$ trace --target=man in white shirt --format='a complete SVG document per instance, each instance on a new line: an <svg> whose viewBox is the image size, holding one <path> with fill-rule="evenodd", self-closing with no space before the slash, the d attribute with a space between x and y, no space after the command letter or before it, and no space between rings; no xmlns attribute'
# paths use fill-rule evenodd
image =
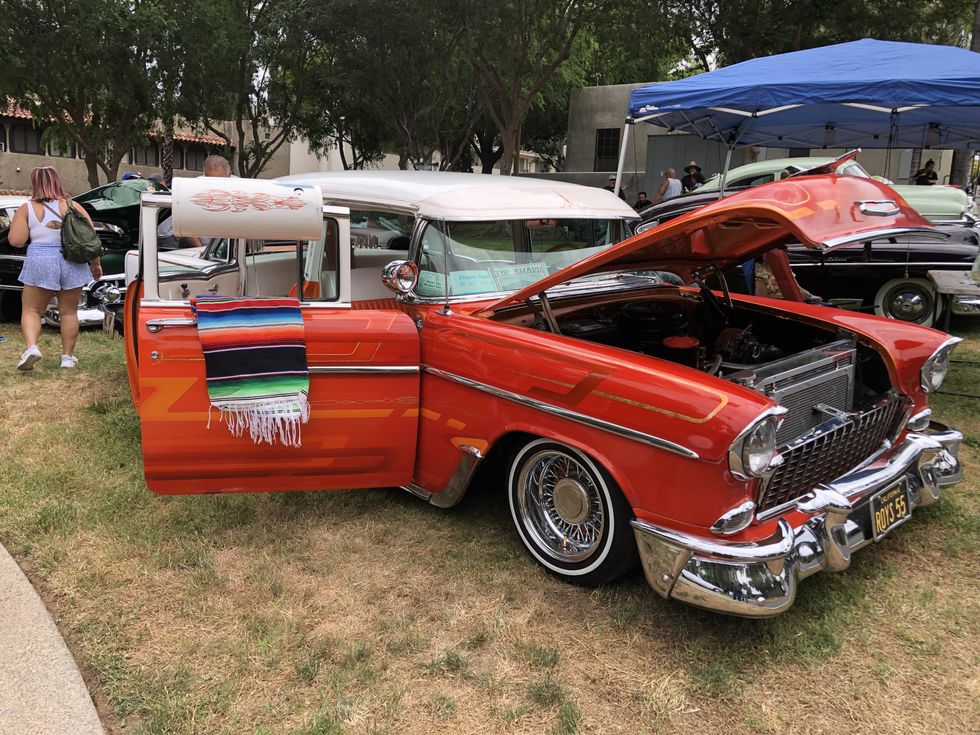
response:
<svg viewBox="0 0 980 735"><path fill-rule="evenodd" d="M682 192L682 185L680 180L676 178L676 173L674 168L668 168L664 174L665 177L652 201L654 203L665 201L679 196Z"/></svg>

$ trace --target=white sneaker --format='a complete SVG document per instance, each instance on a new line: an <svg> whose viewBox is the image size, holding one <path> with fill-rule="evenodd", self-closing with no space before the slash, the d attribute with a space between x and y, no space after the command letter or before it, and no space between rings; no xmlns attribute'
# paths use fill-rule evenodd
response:
<svg viewBox="0 0 980 735"><path fill-rule="evenodd" d="M33 345L24 351L16 368L20 371L32 371L35 364L43 357L37 345Z"/></svg>
<svg viewBox="0 0 980 735"><path fill-rule="evenodd" d="M60 368L73 368L77 367L78 361L76 357L69 355L62 355L61 359Z"/></svg>

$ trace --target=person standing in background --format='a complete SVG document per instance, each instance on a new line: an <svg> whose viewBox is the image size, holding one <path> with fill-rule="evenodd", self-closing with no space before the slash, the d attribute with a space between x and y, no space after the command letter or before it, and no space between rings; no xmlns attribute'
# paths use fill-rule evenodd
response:
<svg viewBox="0 0 980 735"><path fill-rule="evenodd" d="M215 154L210 154L205 160L203 166L203 177L220 178L227 178L232 177L231 169L229 161L221 155ZM202 238L190 236L183 238L181 242L183 247L203 247L208 245L212 238Z"/></svg>
<svg viewBox="0 0 980 735"><path fill-rule="evenodd" d="M615 188L616 176L617 175L613 174L608 177L606 186L602 187L605 190L615 193ZM621 189L618 193L618 196L625 201L625 197L623 192Z"/></svg>
<svg viewBox="0 0 980 735"><path fill-rule="evenodd" d="M935 170L935 161L929 158L923 168L916 172L913 178L915 185L933 185L938 181L938 176Z"/></svg>
<svg viewBox="0 0 980 735"><path fill-rule="evenodd" d="M656 195L651 203L656 203L674 198L681 195L683 188L680 180L676 179L676 171L672 168L668 168L664 173L664 179L660 186Z"/></svg>
<svg viewBox="0 0 980 735"><path fill-rule="evenodd" d="M103 276L99 257L87 264L66 260L61 251L62 218L71 206L91 223L90 215L78 204L70 201L64 193L57 171L51 166L40 166L31 171L31 199L19 207L13 217L8 236L9 245L20 248L29 245L18 280L23 284L21 328L26 345L16 369L30 372L43 356L37 344L41 330L42 316L52 298L57 297L62 347L60 368L76 368L78 361L73 355L79 330L77 313L82 286Z"/></svg>
<svg viewBox="0 0 980 735"><path fill-rule="evenodd" d="M705 177L703 176L701 168L696 161L692 161L684 170L686 174L681 180L682 186L684 192L691 192L695 190L705 183Z"/></svg>

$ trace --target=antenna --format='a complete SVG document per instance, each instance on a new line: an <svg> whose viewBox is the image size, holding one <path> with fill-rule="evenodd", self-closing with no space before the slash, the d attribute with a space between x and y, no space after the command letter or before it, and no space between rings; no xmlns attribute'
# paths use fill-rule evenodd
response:
<svg viewBox="0 0 980 735"><path fill-rule="evenodd" d="M441 226L440 230L443 240L443 250L444 294L445 299L444 308L437 313L442 315L449 316L453 315L450 305L450 299L449 276L448 272L449 266L449 245L448 224L445 220L441 220Z"/></svg>

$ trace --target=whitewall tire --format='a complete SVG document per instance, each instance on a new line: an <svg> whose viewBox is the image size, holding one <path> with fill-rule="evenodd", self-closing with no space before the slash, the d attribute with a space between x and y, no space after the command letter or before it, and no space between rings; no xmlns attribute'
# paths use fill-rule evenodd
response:
<svg viewBox="0 0 980 735"><path fill-rule="evenodd" d="M511 514L521 542L530 554L550 572L572 583L587 586L602 584L624 574L636 563L637 551L630 521L633 517L632 509L610 476L589 457L580 451L552 440L538 439L520 448L511 461L508 477L508 497Z"/></svg>

